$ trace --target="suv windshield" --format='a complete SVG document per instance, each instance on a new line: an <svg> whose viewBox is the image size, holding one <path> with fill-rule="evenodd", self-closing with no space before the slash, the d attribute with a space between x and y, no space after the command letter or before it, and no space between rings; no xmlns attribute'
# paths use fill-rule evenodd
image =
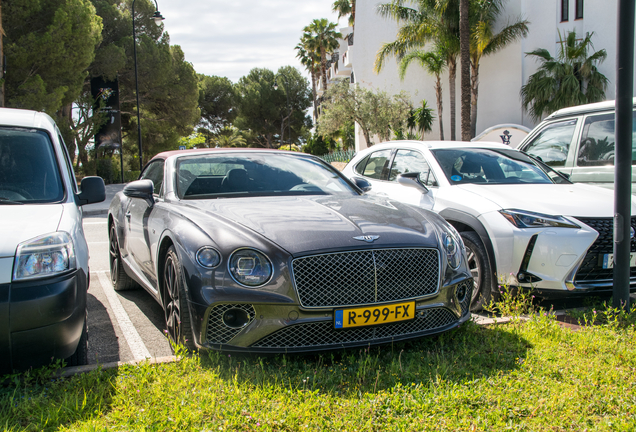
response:
<svg viewBox="0 0 636 432"><path fill-rule="evenodd" d="M334 170L330 169L324 164L312 158L283 154L246 152L242 154L232 153L205 154L180 158L177 164L177 193L180 199L198 199L245 196L308 195L316 195L345 194L354 195L358 193Z"/></svg>
<svg viewBox="0 0 636 432"><path fill-rule="evenodd" d="M64 190L52 143L49 136L45 132L32 129L20 128L6 128L0 127L0 204L9 203L37 203L60 202L64 197Z"/></svg>
<svg viewBox="0 0 636 432"><path fill-rule="evenodd" d="M540 166L528 156L518 151L503 149L458 148L456 149L441 149L431 150L445 174L451 184L483 183L488 184L508 184L531 183L535 184L548 183L570 183L555 172L548 172L548 166Z"/></svg>

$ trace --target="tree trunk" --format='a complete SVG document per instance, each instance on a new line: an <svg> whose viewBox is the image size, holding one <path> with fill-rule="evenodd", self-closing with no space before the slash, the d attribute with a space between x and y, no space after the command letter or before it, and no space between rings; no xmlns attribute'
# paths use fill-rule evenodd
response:
<svg viewBox="0 0 636 432"><path fill-rule="evenodd" d="M351 0L351 19L352 33L355 27L355 18L356 4L356 0Z"/></svg>
<svg viewBox="0 0 636 432"><path fill-rule="evenodd" d="M476 134L477 105L478 97L478 84L479 64L478 60L471 63L471 138L475 138Z"/></svg>
<svg viewBox="0 0 636 432"><path fill-rule="evenodd" d="M444 141L443 120L442 112L443 110L443 105L442 96L443 98L442 89L442 85L440 76L438 74L435 89L437 101L438 117L439 128L440 134L440 140ZM423 130L422 132L422 139L423 137Z"/></svg>
<svg viewBox="0 0 636 432"><path fill-rule="evenodd" d="M367 147L371 147L373 144L371 142L368 129L363 126L359 123L358 123L360 126L362 131L365 138Z"/></svg>
<svg viewBox="0 0 636 432"><path fill-rule="evenodd" d="M321 69L323 81L324 92L328 91L327 90L327 82L326 65L326 61L327 63L325 48L321 46Z"/></svg>
<svg viewBox="0 0 636 432"><path fill-rule="evenodd" d="M469 0L460 0L460 36L461 92L461 137L462 141L470 141L471 137L471 120L470 116L471 106L470 63L470 30L468 17L469 11Z"/></svg>
<svg viewBox="0 0 636 432"><path fill-rule="evenodd" d="M319 115L316 94L316 74L314 70L312 69L311 73L312 87L313 106L314 108L313 113L314 121L316 121Z"/></svg>
<svg viewBox="0 0 636 432"><path fill-rule="evenodd" d="M448 59L449 71L449 80L450 102L450 139L455 142L456 138L456 80L457 64L456 57L451 57Z"/></svg>

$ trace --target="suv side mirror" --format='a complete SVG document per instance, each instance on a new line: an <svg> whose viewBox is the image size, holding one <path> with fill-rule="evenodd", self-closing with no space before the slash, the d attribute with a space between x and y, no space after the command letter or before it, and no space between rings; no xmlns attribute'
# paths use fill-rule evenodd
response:
<svg viewBox="0 0 636 432"><path fill-rule="evenodd" d="M397 182L401 184L406 186L413 187L420 190L421 192L425 194L429 192L428 188L422 184L419 180L420 172L409 172L407 173L399 174L397 177Z"/></svg>
<svg viewBox="0 0 636 432"><path fill-rule="evenodd" d="M80 191L77 197L79 201L79 206L83 205L101 202L105 200L106 195L105 190L105 185L102 177L92 176L82 178L80 185Z"/></svg>
<svg viewBox="0 0 636 432"><path fill-rule="evenodd" d="M152 181L147 179L134 181L125 186L123 190L123 194L128 197L133 198L139 198L143 199L147 202L150 207L154 205L153 191L154 193L154 185Z"/></svg>

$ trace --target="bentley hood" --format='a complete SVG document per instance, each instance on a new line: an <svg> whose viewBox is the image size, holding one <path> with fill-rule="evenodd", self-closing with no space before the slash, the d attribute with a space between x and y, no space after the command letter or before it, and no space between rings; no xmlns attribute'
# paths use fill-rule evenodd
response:
<svg viewBox="0 0 636 432"><path fill-rule="evenodd" d="M431 213L426 218L422 212L404 204L372 197L308 196L286 197L240 198L190 201L183 202L188 207L194 207L210 216L220 218L260 235L294 255L315 251L323 251L341 249L358 249L365 246L381 247L410 246L437 247L437 235L430 220L438 218Z"/></svg>

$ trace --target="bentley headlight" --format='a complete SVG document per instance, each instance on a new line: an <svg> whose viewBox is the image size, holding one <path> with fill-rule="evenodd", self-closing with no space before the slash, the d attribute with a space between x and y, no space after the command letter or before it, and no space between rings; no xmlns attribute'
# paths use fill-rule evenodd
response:
<svg viewBox="0 0 636 432"><path fill-rule="evenodd" d="M581 228L581 227L571 222L562 216L557 216L549 215L527 211L512 209L498 211L509 221L509 222L518 228L538 228L551 227L574 228Z"/></svg>
<svg viewBox="0 0 636 432"><path fill-rule="evenodd" d="M229 263L229 268L233 277L239 284L251 287L256 287L261 286L269 281L272 275L272 264L268 257L259 251L252 249L241 249L234 252L231 257Z"/></svg>
<svg viewBox="0 0 636 432"><path fill-rule="evenodd" d="M15 260L13 274L13 281L53 276L76 268L76 263L73 243L69 234L65 232L58 232L46 235L18 244Z"/></svg>
<svg viewBox="0 0 636 432"><path fill-rule="evenodd" d="M457 240L454 235L448 233L444 233L444 249L446 253L448 263L451 268L456 270L460 266L461 262L462 254L462 248Z"/></svg>

